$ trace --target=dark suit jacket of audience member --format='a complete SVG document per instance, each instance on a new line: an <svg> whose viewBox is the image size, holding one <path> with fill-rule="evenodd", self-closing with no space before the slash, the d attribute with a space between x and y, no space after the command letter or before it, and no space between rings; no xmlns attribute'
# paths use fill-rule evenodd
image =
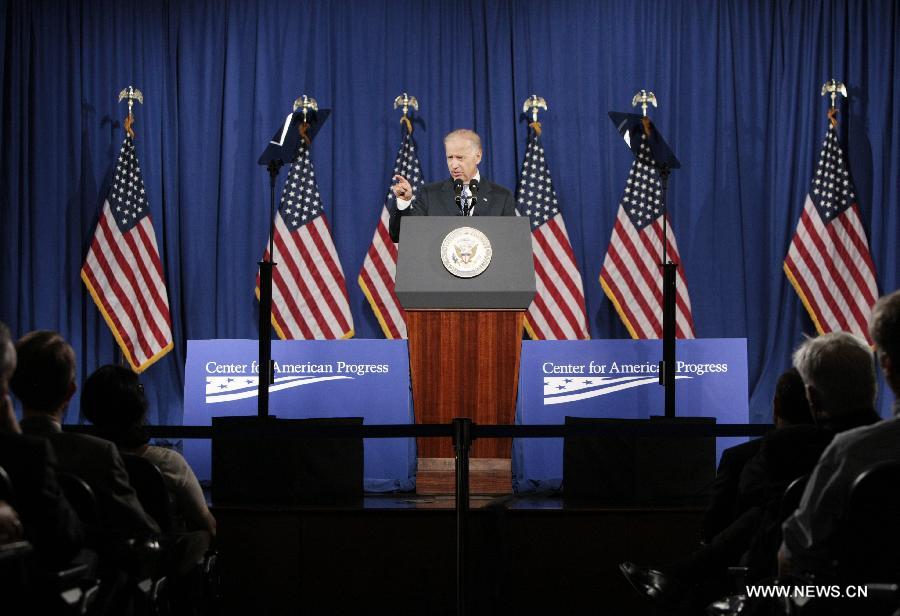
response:
<svg viewBox="0 0 900 616"><path fill-rule="evenodd" d="M0 464L10 477L15 497L14 506L21 519L27 539L33 545L40 565L48 568L62 566L72 561L83 543L83 531L80 521L61 491L56 474L57 462L52 450L46 439L24 435L0 433Z"/></svg>
<svg viewBox="0 0 900 616"><path fill-rule="evenodd" d="M873 409L840 416L821 427L810 425L790 426L773 432L764 437L759 453L747 463L741 477L739 504L746 508L759 507L761 515L744 559L749 569L749 580L753 581L770 578L776 574L776 555L782 540L781 528L785 515L781 501L786 488L795 478L810 474L835 434L857 427L877 422L881 419Z"/></svg>
<svg viewBox="0 0 900 616"><path fill-rule="evenodd" d="M762 441L761 437L726 449L722 453L714 482L711 487L710 503L704 515L701 530L701 536L704 542L709 542L712 538L730 525L738 515L737 501L741 474L747 462L756 455L760 448Z"/></svg>
<svg viewBox="0 0 900 616"><path fill-rule="evenodd" d="M455 202L455 194L452 180L427 184L417 191L416 197L405 210L400 210L395 207L390 212L389 232L392 240L398 243L402 216L460 216L461 213ZM475 205L472 216L516 216L515 203L512 193L507 189L488 180L481 180L476 196Z"/></svg>
<svg viewBox="0 0 900 616"><path fill-rule="evenodd" d="M759 452L747 462L741 475L737 508L742 511L756 505L764 505L772 499L779 499L787 487L794 479L810 473L835 434L857 427L877 422L881 419L873 409L867 409L839 416L820 425L805 425L789 426L772 432L763 437Z"/></svg>
<svg viewBox="0 0 900 616"><path fill-rule="evenodd" d="M34 416L23 419L20 423L23 432L47 437L53 447L61 470L73 473L88 483L94 491L98 501L104 526L102 530L131 535L159 534L160 530L155 521L143 510L131 485L119 452L113 443L90 435L62 432L60 426L49 417Z"/></svg>

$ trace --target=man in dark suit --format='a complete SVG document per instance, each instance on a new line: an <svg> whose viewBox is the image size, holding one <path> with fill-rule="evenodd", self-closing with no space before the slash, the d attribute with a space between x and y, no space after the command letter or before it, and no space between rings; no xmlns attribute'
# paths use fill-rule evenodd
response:
<svg viewBox="0 0 900 616"><path fill-rule="evenodd" d="M900 461L900 402L895 399L892 417L868 426L842 432L835 437L821 456L811 474L799 505L783 524L783 541L778 556L779 573L798 575L813 574L828 579L836 573L835 561L839 551L841 523L853 484L862 472L882 462ZM813 407L828 405L870 409L874 407L876 385L869 347L865 341L858 341L860 359L835 366L828 366L820 357L822 349L814 348L795 356L795 364L803 363L808 371L819 367L819 378L812 378L807 381L808 394ZM900 395L900 290L879 299L874 308L870 322L870 332L886 382L896 397ZM866 369L866 388L835 387L835 381L847 371L858 372Z"/></svg>
<svg viewBox="0 0 900 616"><path fill-rule="evenodd" d="M705 546L682 559L660 569L652 569L625 562L619 567L637 590L648 596L665 598L669 605L678 604L685 613L696 613L699 606L705 605L728 589L723 584L727 566L736 564L749 549L750 579L759 579L774 569L780 533L773 537L771 532L780 528L779 510L783 493L793 479L810 472L834 435L879 420L874 410L875 390L875 372L870 350L864 342L845 332L835 332L805 341L794 354L794 363L803 380L805 393L816 425L793 425L771 432L760 441L759 451L743 466L737 492L737 517ZM812 354L817 362L808 361Z"/></svg>
<svg viewBox="0 0 900 616"><path fill-rule="evenodd" d="M21 338L16 345L18 364L11 380L11 389L23 404L23 418L20 424L24 433L48 438L61 469L77 475L90 485L98 499L103 534L114 536L144 536L158 534L160 530L155 521L143 510L131 485L121 457L113 443L90 435L63 432L61 425L68 403L75 391L75 356L72 347L55 331L34 331Z"/></svg>
<svg viewBox="0 0 900 616"><path fill-rule="evenodd" d="M745 466L759 451L764 439L755 439L724 450L721 457L715 480L712 486L710 504L705 513L701 529L701 535L704 542L709 543L718 534L727 528L743 512L739 505L739 489L742 472ZM776 429L799 425L811 425L813 420L805 393L805 387L798 371L793 368L782 374L777 382L772 406L774 424Z"/></svg>
<svg viewBox="0 0 900 616"><path fill-rule="evenodd" d="M457 129L445 136L444 142L450 179L426 185L415 194L409 181L401 175L395 175L393 190L398 205L391 211L389 229L392 240L398 243L402 217L409 215L418 216L512 216L516 215L513 195L508 189L481 178L478 166L482 157L481 139L473 130ZM461 182L462 186L458 200L454 186L454 182Z"/></svg>
<svg viewBox="0 0 900 616"><path fill-rule="evenodd" d="M83 540L81 522L63 495L56 476L56 460L47 440L28 435L0 433L0 465L8 473L14 490L16 510L20 516L24 529L24 537L32 543L40 566L58 567L70 562L77 555Z"/></svg>
<svg viewBox="0 0 900 616"><path fill-rule="evenodd" d="M8 383L16 365L16 354L6 325L0 322L0 465L8 474L15 499L14 521L21 520L17 529L7 513L7 524L13 524L11 529L0 523L4 531L12 531L10 538L14 539L23 536L33 544L39 567L55 567L68 563L77 554L83 539L80 521L64 497L58 484L55 470L56 462L48 443L42 439L21 435L8 396Z"/></svg>

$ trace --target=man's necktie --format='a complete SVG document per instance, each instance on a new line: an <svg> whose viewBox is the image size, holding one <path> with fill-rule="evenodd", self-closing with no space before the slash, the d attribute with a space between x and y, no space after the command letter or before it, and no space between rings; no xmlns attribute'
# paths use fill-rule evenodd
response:
<svg viewBox="0 0 900 616"><path fill-rule="evenodd" d="M467 183L463 188L461 195L461 204L463 207L464 216L470 204L471 196L471 192Z"/></svg>

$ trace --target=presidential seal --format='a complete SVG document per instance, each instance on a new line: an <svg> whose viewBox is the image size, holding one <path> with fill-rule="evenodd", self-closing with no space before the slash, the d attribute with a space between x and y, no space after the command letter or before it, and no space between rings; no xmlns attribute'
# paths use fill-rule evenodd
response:
<svg viewBox="0 0 900 616"><path fill-rule="evenodd" d="M471 278L477 276L486 270L490 263L492 255L492 246L486 235L477 229L469 227L460 227L450 232L443 240L440 251L443 265L453 275L463 278Z"/></svg>

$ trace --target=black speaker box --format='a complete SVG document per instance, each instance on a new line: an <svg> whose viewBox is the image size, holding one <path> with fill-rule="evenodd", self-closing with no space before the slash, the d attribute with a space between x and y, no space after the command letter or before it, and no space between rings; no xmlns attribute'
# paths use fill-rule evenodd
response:
<svg viewBox="0 0 900 616"><path fill-rule="evenodd" d="M621 426L627 430L596 436L574 436L565 438L563 458L563 491L566 499L613 505L704 505L708 499L709 489L715 475L715 437L643 436L626 429L642 423L659 424L669 422L685 424L715 423L715 418L676 418L652 417L648 420L632 420L565 417L566 425L592 425Z"/></svg>
<svg viewBox="0 0 900 616"><path fill-rule="evenodd" d="M286 419L249 417L214 417L212 447L212 500L215 505L244 505L357 504L361 502L363 491L363 438L291 436L293 427L315 425L362 425L363 418Z"/></svg>

